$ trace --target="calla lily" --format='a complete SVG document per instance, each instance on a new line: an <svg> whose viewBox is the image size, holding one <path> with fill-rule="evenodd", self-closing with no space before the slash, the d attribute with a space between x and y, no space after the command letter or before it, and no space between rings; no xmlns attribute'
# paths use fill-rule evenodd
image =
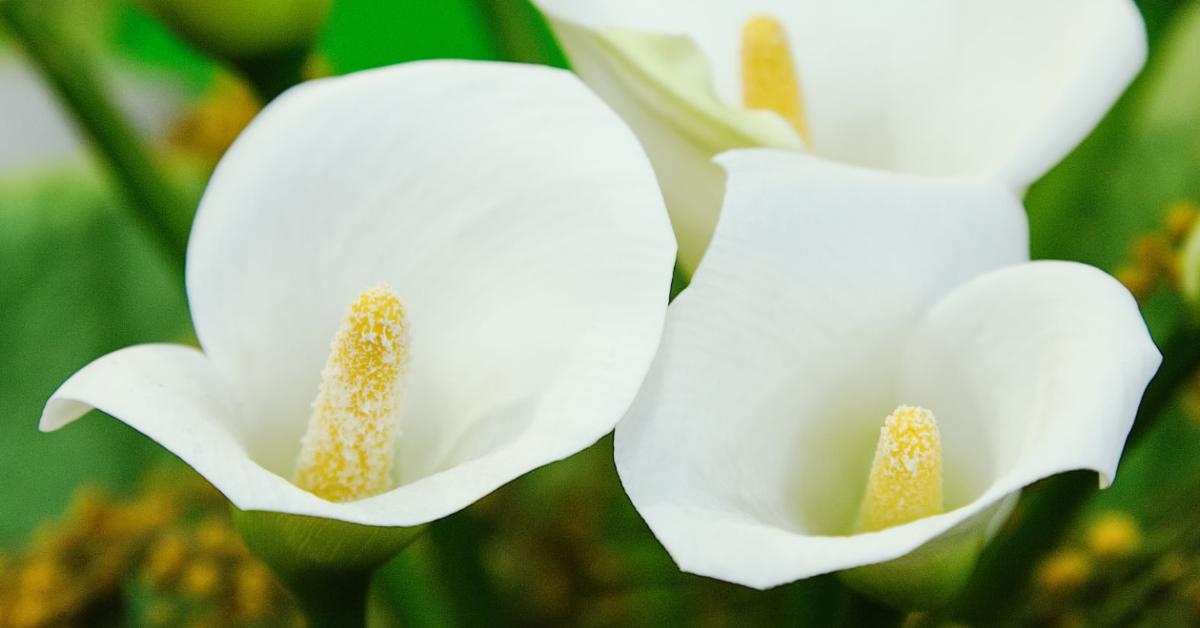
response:
<svg viewBox="0 0 1200 628"><path fill-rule="evenodd" d="M899 172L944 176L985 176L1018 191L1041 176L1089 132L1140 68L1147 52L1142 18L1131 0L1067 0L1051 3L1034 0L988 0L965 5L951 0L840 2L766 0L682 2L666 0L539 0L576 71L632 125L656 166L680 244L680 261L688 272L694 269L708 243L721 202L722 174L710 158L730 148L763 146L806 151L821 158Z"/></svg>
<svg viewBox="0 0 1200 628"><path fill-rule="evenodd" d="M1074 468L1097 470L1102 486L1110 483L1145 386L1161 360L1131 295L1114 279L1092 267L1070 262L1027 261L1027 225L1018 200L1000 186L980 181L898 175L834 163L787 151L758 149L732 152L718 159L729 175L728 196L708 253L691 283L671 306L661 349L641 394L616 434L616 462L623 484L637 509L683 570L759 588L853 567L847 579L888 602L911 608L939 603L969 573L979 550L1000 524L1023 486Z"/></svg>
<svg viewBox="0 0 1200 628"><path fill-rule="evenodd" d="M675 249L669 224L651 167L631 131L570 73L546 68L465 62L425 62L307 83L284 94L254 121L221 161L201 202L188 250L187 289L201 350L175 345L138 345L102 357L72 376L51 397L40 422L43 430L56 430L95 407L136 428L190 464L243 511L269 511L372 526L414 526L451 514L534 467L571 455L609 432L631 402L651 362L661 334Z"/></svg>

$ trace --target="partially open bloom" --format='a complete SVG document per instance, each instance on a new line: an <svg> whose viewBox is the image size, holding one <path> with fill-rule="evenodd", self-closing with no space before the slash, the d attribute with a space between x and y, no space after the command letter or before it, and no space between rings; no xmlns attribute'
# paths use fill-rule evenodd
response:
<svg viewBox="0 0 1200 628"><path fill-rule="evenodd" d="M822 158L900 172L944 176L987 176L1018 190L1040 177L1086 135L1141 67L1146 53L1145 33L1132 0L982 0L967 4L943 0L830 1L738 0L536 0L549 17L576 71L629 121L654 161L680 243L680 260L689 272L695 268L711 235L720 206L723 177L711 157L731 148L763 146L805 151Z"/></svg>
<svg viewBox="0 0 1200 628"><path fill-rule="evenodd" d="M834 571L886 563L849 572L848 578L881 598L911 607L935 603L954 591L1024 485L1073 468L1097 470L1102 486L1110 483L1145 386L1161 361L1132 297L1118 282L1095 268L1069 262L1027 262L1027 226L1018 201L1004 188L979 181L892 174L833 163L786 151L758 149L732 152L720 158L729 175L728 196L709 251L689 287L672 303L662 347L642 392L616 433L616 463L626 491L653 531L684 570L760 588Z"/></svg>
<svg viewBox="0 0 1200 628"><path fill-rule="evenodd" d="M128 423L192 465L240 509L305 515L374 526L413 526L447 515L537 466L574 454L609 431L631 403L661 337L674 250L669 224L651 169L635 138L618 118L569 73L545 68L461 62L430 62L398 66L304 84L286 93L251 124L218 166L198 211L188 253L187 288L201 350L171 345L137 345L100 358L69 379L48 402L40 426L54 431L95 407Z"/></svg>

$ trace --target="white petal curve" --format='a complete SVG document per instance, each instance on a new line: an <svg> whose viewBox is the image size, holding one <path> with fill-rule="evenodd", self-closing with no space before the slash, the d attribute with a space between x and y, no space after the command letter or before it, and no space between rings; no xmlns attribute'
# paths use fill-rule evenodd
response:
<svg viewBox="0 0 1200 628"><path fill-rule="evenodd" d="M245 440L234 403L220 376L200 351L181 345L149 344L129 347L99 358L76 373L59 387L47 402L39 426L44 431L56 430L74 421L93 409L101 410L139 431L179 457L221 490L238 507L254 504L256 495L301 492L286 481L255 464L246 453Z"/></svg>
<svg viewBox="0 0 1200 628"><path fill-rule="evenodd" d="M683 569L761 588L828 571L897 557L959 521L934 519L828 546L822 537L847 533L855 516L881 422L897 404L894 387L906 336L938 298L978 274L1026 259L1026 226L1021 206L1006 190L981 182L910 177L839 165L786 151L750 150L721 156L729 175L728 194L713 242L692 283L670 307L662 347L638 400L617 429L616 465L633 503Z"/></svg>
<svg viewBox="0 0 1200 628"><path fill-rule="evenodd" d="M744 2L730 0L635 2L624 0L539 0L539 5L558 21L585 25L593 29L628 28L689 37L708 55L718 92L730 103L740 103L739 28L752 14L765 13L778 17L786 27L804 92L814 153L834 160L918 174L994 176L1019 191L1063 158L1096 124L1144 64L1147 43L1141 18L1132 0L1066 0L1050 3L1033 0L986 0L966 6L954 0L840 2L771 0Z"/></svg>
<svg viewBox="0 0 1200 628"><path fill-rule="evenodd" d="M567 72L532 66L467 62L421 62L307 83L282 95L256 119L219 164L199 209L190 244L187 279L194 320L203 349L235 396L250 452L258 464L289 478L331 339L346 308L358 293L382 281L390 285L406 305L413 338L397 449L398 489L371 499L338 505L291 496L257 496L250 509L277 510L379 525L411 525L449 514L517 476L586 447L611 429L631 401L658 344L675 249L669 223L651 168L637 141L616 115Z"/></svg>
<svg viewBox="0 0 1200 628"><path fill-rule="evenodd" d="M688 37L645 35L639 32L619 30L597 31L562 20L555 24L559 40L572 60L573 69L632 127L653 162L678 239L680 264L689 276L695 270L710 239L719 212L724 182L723 172L711 161L716 154L733 148L763 146L801 149L803 142L789 124L772 112L748 110L724 103L714 89L711 75L704 55Z"/></svg>
<svg viewBox="0 0 1200 628"><path fill-rule="evenodd" d="M943 451L972 449L971 457L991 464L990 484L1013 489L1066 470L1089 469L1099 472L1102 487L1110 484L1144 390L1161 360L1133 298L1119 282L1093 267L1069 262L1034 262L984 275L955 291L933 309L913 335L905 359L900 394L932 409L943 426ZM945 425L959 428L950 433Z"/></svg>
<svg viewBox="0 0 1200 628"><path fill-rule="evenodd" d="M1144 24L1136 5L1128 0L1109 0L1108 2L1090 3L1079 9L1087 17L1084 23L1061 27L1065 30L1083 29L1076 36L1073 66L1059 81L1043 78L1042 106L1024 122L1020 137L1004 158L996 160L989 174L1008 183L1014 189L1021 189L1038 179L1053 167L1092 131L1144 66L1148 53L1148 43Z"/></svg>

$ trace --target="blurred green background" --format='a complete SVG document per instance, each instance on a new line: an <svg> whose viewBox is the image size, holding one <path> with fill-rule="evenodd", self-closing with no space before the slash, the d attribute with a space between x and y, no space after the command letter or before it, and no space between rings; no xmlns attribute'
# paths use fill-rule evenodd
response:
<svg viewBox="0 0 1200 628"><path fill-rule="evenodd" d="M72 141L70 119L43 88L11 35L0 28L0 625L291 625L299 620L287 596L256 580L251 558L221 545L229 527L224 506L198 482L161 481L161 476L188 477L191 471L121 423L98 415L50 435L36 431L41 406L57 385L90 360L125 345L153 341L189 342L191 331L178 271L131 218L119 188L84 142ZM565 462L533 472L441 524L386 567L376 582L371 611L380 625L596 626L869 625L880 618L828 576L762 593L680 573L631 508L616 479L608 439ZM1024 517L1054 517L1055 509L1036 502L1039 493L1064 488L1035 487L980 567L1013 575L1001 585L981 578L953 608L921 619L984 625L1200 625L1200 385L1189 369L1160 420L1145 428L1126 454L1114 487L1103 493L1076 488L1083 510L1008 555ZM1114 273L1138 295L1157 341L1191 337L1190 309L1178 292L1178 249L1200 201L1200 2L1147 0L1140 3L1151 37L1151 58L1141 77L1091 137L1028 193L1034 257L1082 260ZM121 102L138 113L154 155L189 203L194 203L219 152L254 111L254 98L233 74L190 48L134 4L118 0L46 0L40 9L62 27L72 55L91 55ZM309 72L335 74L422 58L502 59L566 65L537 15L525 2L490 0L397 1L335 0ZM16 612L19 592L54 590L41 606ZM137 541L117 552L105 544L120 534ZM238 595L248 596L235 613L222 606ZM156 520L159 502L174 504Z"/></svg>

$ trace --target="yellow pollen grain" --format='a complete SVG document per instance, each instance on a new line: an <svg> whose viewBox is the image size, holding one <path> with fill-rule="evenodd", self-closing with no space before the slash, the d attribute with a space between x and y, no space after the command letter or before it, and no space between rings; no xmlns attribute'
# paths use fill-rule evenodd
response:
<svg viewBox="0 0 1200 628"><path fill-rule="evenodd" d="M943 512L943 478L940 434L935 417L928 409L900 405L885 421L881 430L868 480L867 488L860 511L860 528L864 531L877 531Z"/></svg>
<svg viewBox="0 0 1200 628"><path fill-rule="evenodd" d="M781 23L775 18L765 15L757 15L750 18L744 25L741 32L741 52L743 99L746 108L771 110L788 120L805 141L809 141L807 124L798 77L793 65L786 34Z"/></svg>
<svg viewBox="0 0 1200 628"><path fill-rule="evenodd" d="M404 370L408 351L408 328L403 304L390 288L380 285L364 292L355 300L334 339L296 467L295 484L323 498L340 502L361 499L390 490L394 443L397 435L398 381Z"/></svg>

